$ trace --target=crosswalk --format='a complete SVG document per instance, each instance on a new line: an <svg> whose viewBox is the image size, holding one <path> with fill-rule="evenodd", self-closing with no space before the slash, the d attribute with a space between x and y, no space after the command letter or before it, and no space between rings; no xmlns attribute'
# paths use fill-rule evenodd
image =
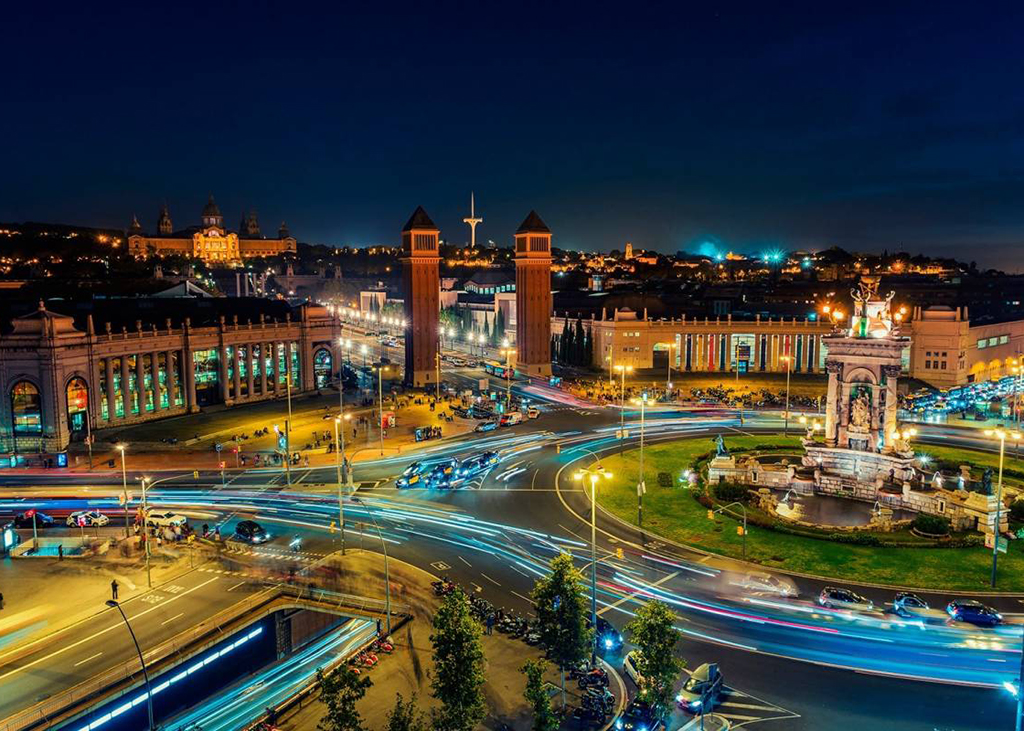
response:
<svg viewBox="0 0 1024 731"><path fill-rule="evenodd" d="M727 687L722 690L720 701L714 710L715 714L729 720L733 728L737 728L767 721L777 721L800 718L799 714L735 689Z"/></svg>
<svg viewBox="0 0 1024 731"><path fill-rule="evenodd" d="M296 551L290 551L270 549L262 549L249 547L242 545L228 544L224 551L225 554L240 556L253 556L259 558L267 558L289 560L296 560L308 562L313 562L324 558L327 554L318 552Z"/></svg>
<svg viewBox="0 0 1024 731"><path fill-rule="evenodd" d="M575 407L567 405L556 405L545 404L537 406L543 413L563 413L570 412L575 413L581 416L596 416L599 412L594 410Z"/></svg>

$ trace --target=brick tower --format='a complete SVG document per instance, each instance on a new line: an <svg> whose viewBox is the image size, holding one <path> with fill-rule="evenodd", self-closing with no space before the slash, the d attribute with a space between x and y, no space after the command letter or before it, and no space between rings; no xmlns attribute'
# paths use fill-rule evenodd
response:
<svg viewBox="0 0 1024 731"><path fill-rule="evenodd" d="M435 385L436 362L439 331L440 288L439 271L439 231L422 207L418 207L402 230L402 261L404 292L404 312L408 328L405 341L405 381L407 385L423 388Z"/></svg>
<svg viewBox="0 0 1024 731"><path fill-rule="evenodd" d="M532 210L515 234L517 370L530 377L547 377L551 375L551 356L550 351L552 298L550 284L551 256L551 232L536 213Z"/></svg>

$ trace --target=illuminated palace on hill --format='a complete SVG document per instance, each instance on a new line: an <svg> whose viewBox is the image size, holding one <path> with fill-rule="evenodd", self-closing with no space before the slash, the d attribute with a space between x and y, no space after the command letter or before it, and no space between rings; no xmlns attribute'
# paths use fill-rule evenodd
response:
<svg viewBox="0 0 1024 731"><path fill-rule="evenodd" d="M290 235L283 221L277 233L277 238L267 238L262 236L255 212L251 211L243 217L238 233L225 228L223 216L211 195L202 212L201 225L174 231L167 205L162 207L157 224L157 235L149 236L144 233L138 220L134 216L128 235L128 252L138 257L176 255L200 259L207 262L230 263L239 263L245 259L274 256L296 252L296 239Z"/></svg>

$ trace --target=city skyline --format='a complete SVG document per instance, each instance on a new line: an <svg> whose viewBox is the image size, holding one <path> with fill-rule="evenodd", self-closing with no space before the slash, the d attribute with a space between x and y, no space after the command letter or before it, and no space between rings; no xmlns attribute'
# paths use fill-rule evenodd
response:
<svg viewBox="0 0 1024 731"><path fill-rule="evenodd" d="M432 14L346 10L336 18L278 17L272 10L208 8L203 24L150 7L130 15L95 8L44 19L22 9L11 21L26 30L4 50L19 111L0 122L12 145L0 193L0 220L127 227L134 212L147 226L165 200L184 222L212 191L230 222L255 204L265 222L285 221L303 242L342 245L395 244L406 211L423 204L450 242L468 240L466 196L476 191L480 241L507 245L524 210L536 209L558 234L560 247L608 251L630 241L639 249L696 251L707 241L748 254L765 248L894 250L977 259L981 265L1017 270L1012 255L1023 236L1020 120L1024 102L1013 81L1022 69L1013 34L1018 11L963 18L949 6L933 5L925 16L909 8L850 17L830 9L762 15L742 7L715 11L657 6L619 14L523 6L513 18L496 9L481 9L467 18L443 7ZM227 29L199 55L131 52L138 38L158 49L204 33L201 26ZM50 39L50 51L40 56L30 45L40 33Z"/></svg>

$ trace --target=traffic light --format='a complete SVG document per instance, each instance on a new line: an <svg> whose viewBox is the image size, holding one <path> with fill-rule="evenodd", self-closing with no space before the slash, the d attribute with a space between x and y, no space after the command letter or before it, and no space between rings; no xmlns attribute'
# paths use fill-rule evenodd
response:
<svg viewBox="0 0 1024 731"><path fill-rule="evenodd" d="M707 518L710 520L714 520L714 511L710 509L707 512Z"/></svg>
<svg viewBox="0 0 1024 731"><path fill-rule="evenodd" d="M624 558L624 550L620 547L615 548L616 556L619 560Z"/></svg>
<svg viewBox="0 0 1024 731"><path fill-rule="evenodd" d="M738 536L743 536L744 534L744 529L742 525L737 525L736 531Z"/></svg>

